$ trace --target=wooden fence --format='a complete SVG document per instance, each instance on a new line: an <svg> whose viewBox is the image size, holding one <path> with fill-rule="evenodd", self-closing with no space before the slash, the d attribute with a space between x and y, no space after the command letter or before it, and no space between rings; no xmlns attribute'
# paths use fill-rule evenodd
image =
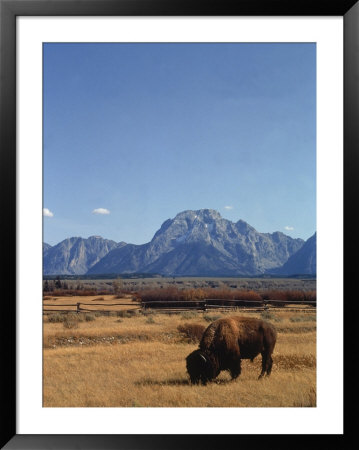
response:
<svg viewBox="0 0 359 450"><path fill-rule="evenodd" d="M61 312L63 313L74 312L78 313L83 312L93 312L106 313L120 311L115 309L96 309L86 308L86 306L101 306L105 307L120 306L137 306L137 308L130 308L139 310L154 309L158 312L162 312L166 313L170 312L195 310L205 312L209 310L236 310L256 312L271 309L275 309L284 308L292 311L311 312L316 310L316 301L305 301L265 300L261 301L241 300L213 299L202 299L204 300L182 301L153 301L143 302L138 304L134 303L85 303L79 302L75 304L63 304L59 305L49 304L44 304L42 308L52 308L50 309L43 309L44 314L51 312ZM51 309L56 306L67 307L72 307L72 309Z"/></svg>
<svg viewBox="0 0 359 450"><path fill-rule="evenodd" d="M254 300L238 300L216 299L202 299L204 300L182 301L150 301L142 303L142 309L155 309L160 312L177 311L197 310L205 312L209 310L231 310L236 309L255 312L258 311L263 311L272 308L276 309L281 308L304 311L316 311L316 301L303 301L299 300L295 301L275 300L264 300L260 301Z"/></svg>

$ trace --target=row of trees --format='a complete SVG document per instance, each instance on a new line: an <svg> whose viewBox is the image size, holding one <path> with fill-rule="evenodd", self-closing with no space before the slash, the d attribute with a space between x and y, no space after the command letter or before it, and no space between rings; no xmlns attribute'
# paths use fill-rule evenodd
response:
<svg viewBox="0 0 359 450"><path fill-rule="evenodd" d="M60 277L58 277L54 280L50 280L50 281L46 279L43 285L43 291L46 292L50 292L56 290L61 289L65 290L72 289L72 287L69 287L68 283L65 281L61 281ZM78 290L83 289L83 285L79 284L78 284L76 288Z"/></svg>
<svg viewBox="0 0 359 450"><path fill-rule="evenodd" d="M83 290L84 288L83 284L79 283L76 287L74 286L69 286L65 279L63 282L58 275L55 280L45 280L43 284L43 292L51 292L55 290ZM123 282L119 277L112 282L112 287L115 295L120 296L123 291Z"/></svg>

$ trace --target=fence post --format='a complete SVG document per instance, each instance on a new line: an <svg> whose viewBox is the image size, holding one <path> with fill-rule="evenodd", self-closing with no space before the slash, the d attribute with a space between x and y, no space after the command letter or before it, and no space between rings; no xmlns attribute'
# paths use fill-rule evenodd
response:
<svg viewBox="0 0 359 450"><path fill-rule="evenodd" d="M206 303L204 300L203 307L203 311L206 312Z"/></svg>
<svg viewBox="0 0 359 450"><path fill-rule="evenodd" d="M78 301L77 306L77 311L76 309L77 315L80 311L80 304Z"/></svg>

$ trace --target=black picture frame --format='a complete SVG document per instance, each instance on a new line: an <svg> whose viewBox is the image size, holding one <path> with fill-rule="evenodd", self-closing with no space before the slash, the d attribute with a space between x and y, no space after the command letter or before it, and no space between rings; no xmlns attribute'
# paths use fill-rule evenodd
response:
<svg viewBox="0 0 359 450"><path fill-rule="evenodd" d="M285 435L285 429L282 435L168 435L164 434L156 435L20 435L16 433L16 247L16 24L17 16L262 16L342 16L344 20L344 216L344 232L348 238L344 243L344 292L348 297L344 308L345 331L345 384L344 399L345 411L351 411L350 376L355 372L352 348L355 315L354 300L349 298L349 294L354 291L355 270L354 257L358 221L356 217L356 197L359 161L359 0L338 0L334 2L306 0L242 0L232 3L225 1L127 0L0 0L0 68L1 72L0 99L0 180L4 215L2 222L1 254L5 263L2 270L5 292L2 300L1 361L3 380L1 387L1 406L3 412L1 426L1 448L12 449L115 449L147 449L222 448L226 446L261 445L265 441L276 441L276 447L288 446L288 439L302 445L316 445L315 440L328 438L334 445L344 447L354 428L355 414L345 415L344 435ZM333 364L337 363L333 354Z"/></svg>

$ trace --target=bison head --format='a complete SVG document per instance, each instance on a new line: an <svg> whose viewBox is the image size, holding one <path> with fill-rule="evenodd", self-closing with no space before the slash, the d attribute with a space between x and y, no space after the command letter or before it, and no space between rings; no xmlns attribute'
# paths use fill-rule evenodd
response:
<svg viewBox="0 0 359 450"><path fill-rule="evenodd" d="M219 371L215 362L213 358L209 355L205 353L200 350L196 350L187 356L186 361L187 370L191 380L191 384L199 384L200 380L204 385L209 381L213 379L218 375Z"/></svg>

